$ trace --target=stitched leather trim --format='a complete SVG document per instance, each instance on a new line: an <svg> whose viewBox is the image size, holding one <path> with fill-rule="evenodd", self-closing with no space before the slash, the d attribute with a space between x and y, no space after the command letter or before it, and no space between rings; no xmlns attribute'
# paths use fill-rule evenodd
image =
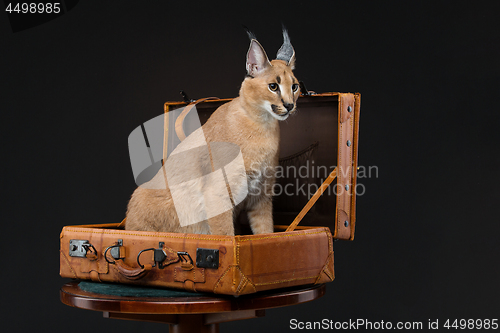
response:
<svg viewBox="0 0 500 333"><path fill-rule="evenodd" d="M248 278L244 277L243 277L237 289L236 288L236 293L239 294L240 294L240 293L244 288L247 284L248 282Z"/></svg>
<svg viewBox="0 0 500 333"><path fill-rule="evenodd" d="M331 273L328 267L329 266L326 266L323 270L323 271L330 279L332 281L334 280L334 276L332 272Z"/></svg>
<svg viewBox="0 0 500 333"><path fill-rule="evenodd" d="M164 235L146 234L148 235L141 234L124 232L119 230L116 232L108 232L96 229L85 230L69 228L64 230L68 232L92 233L99 234L120 235L139 236L143 236L161 238L187 239L205 240L209 240L227 242L231 242L234 240L231 238L212 238L190 237L184 236ZM252 241L256 240L269 239L285 237L291 237L307 235L312 234L317 234L327 232L326 230L320 230L322 231L308 232L304 233L304 232L299 233L281 234L263 237L253 238L239 239L238 242Z"/></svg>
<svg viewBox="0 0 500 333"><path fill-rule="evenodd" d="M331 273L327 265L329 265L331 260L334 260L333 243L333 239L331 233L328 233L327 237L328 237L329 254L323 267L322 270L330 279L332 282L334 279L334 275L332 271ZM321 272L318 276L318 278L315 282L316 285L319 281L321 277Z"/></svg>
<svg viewBox="0 0 500 333"><path fill-rule="evenodd" d="M213 292L216 293L216 289L218 288L220 282L231 269L231 268L235 266L229 266L226 270L217 281L217 282L214 287Z"/></svg>
<svg viewBox="0 0 500 333"><path fill-rule="evenodd" d="M353 165L352 161L353 139L353 117L350 117L338 122L338 133L337 184L339 191L337 195L336 222L336 227L334 233L334 237L340 239L351 239L351 234L352 226L350 218L353 188L352 183ZM347 108L351 106L353 113L355 105L354 94L339 94L339 103L338 105L339 119L343 118L343 114L347 114ZM344 221L348 222L349 226L344 226ZM346 184L349 188L345 189Z"/></svg>
<svg viewBox="0 0 500 333"><path fill-rule="evenodd" d="M329 267L330 261L334 260L333 259L333 254L330 254L328 257L326 262L322 270L323 273L332 281L334 280L334 276L333 272L330 271L328 265ZM319 283L320 277L321 279L321 274L320 274L315 282L315 284Z"/></svg>
<svg viewBox="0 0 500 333"><path fill-rule="evenodd" d="M235 265L230 265L218 280L213 289L213 292L216 293L216 289L218 288L221 281L227 274L230 270L234 269L235 271L237 270L239 271L241 275L241 279L246 281L242 287L240 289L241 281L239 286L236 290L236 294L240 293L248 283L252 286L255 292L257 292L256 285L253 283L251 281L242 271L239 266Z"/></svg>
<svg viewBox="0 0 500 333"><path fill-rule="evenodd" d="M195 237L179 236L160 234L162 235L154 234L144 234L124 232L118 229L117 232L108 232L97 229L84 230L80 229L75 229L69 228L65 230L68 232L93 233L98 234L121 235L138 236L161 238L187 239L204 240L211 240L225 242L232 242L232 239L224 238L209 238Z"/></svg>
<svg viewBox="0 0 500 333"><path fill-rule="evenodd" d="M358 93L355 94L354 114L351 121L353 122L353 143L352 156L353 160L352 181L352 185L351 210L351 229L350 240L353 241L355 233L356 217L356 195L355 191L357 182L358 153L359 131L359 121L360 111L361 95Z"/></svg>
<svg viewBox="0 0 500 333"><path fill-rule="evenodd" d="M244 274L239 266L234 266L238 271L239 269L240 274L242 275L242 279L244 279L248 282L244 284L250 283L250 284L253 288L256 293L257 290L255 286L256 286L256 285L250 281L250 279ZM239 291L241 292L243 289L243 288Z"/></svg>
<svg viewBox="0 0 500 333"><path fill-rule="evenodd" d="M277 281L262 283L256 283L255 286L268 285L272 284L276 284L285 282L289 282L293 281L311 279L316 279L320 276L318 275L314 276L307 277L299 278L288 279Z"/></svg>
<svg viewBox="0 0 500 333"><path fill-rule="evenodd" d="M328 233L328 231L326 230L320 230L322 231L310 232L304 232L289 234L280 234L269 236L261 237L257 238L253 238L241 239L238 241L242 242L247 241L251 241L267 239L272 239L286 237L292 237L308 235L313 234Z"/></svg>

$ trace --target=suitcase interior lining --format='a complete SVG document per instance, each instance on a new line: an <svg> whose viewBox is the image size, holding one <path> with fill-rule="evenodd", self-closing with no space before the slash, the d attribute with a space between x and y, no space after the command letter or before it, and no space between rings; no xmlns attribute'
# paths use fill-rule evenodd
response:
<svg viewBox="0 0 500 333"><path fill-rule="evenodd" d="M279 225L289 225L330 173L337 165L338 139L338 95L331 95L318 99L313 96L299 98L296 113L280 124L280 171L277 180L276 191L281 194L273 198L273 208L274 224ZM335 226L335 218L337 202L333 183L326 192L319 199L300 223L304 226L326 226L333 230ZM228 101L210 101L196 106L201 124L203 125L217 108ZM246 213L242 212L237 219L236 228L237 234L251 234ZM188 128L185 134L189 134Z"/></svg>

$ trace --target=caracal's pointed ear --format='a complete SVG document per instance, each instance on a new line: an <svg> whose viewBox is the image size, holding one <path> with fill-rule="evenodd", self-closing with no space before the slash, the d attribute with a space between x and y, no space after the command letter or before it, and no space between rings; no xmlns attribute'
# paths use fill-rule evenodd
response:
<svg viewBox="0 0 500 333"><path fill-rule="evenodd" d="M252 76L258 75L263 71L269 66L271 66L265 51L261 45L256 39L252 39L250 45L247 55L246 65L247 75Z"/></svg>
<svg viewBox="0 0 500 333"><path fill-rule="evenodd" d="M295 52L293 47L291 44L289 36L287 30L283 26L283 40L284 40L283 44L278 51L276 58L278 60L282 60L286 62L287 62L288 66L290 66L292 70L295 69Z"/></svg>

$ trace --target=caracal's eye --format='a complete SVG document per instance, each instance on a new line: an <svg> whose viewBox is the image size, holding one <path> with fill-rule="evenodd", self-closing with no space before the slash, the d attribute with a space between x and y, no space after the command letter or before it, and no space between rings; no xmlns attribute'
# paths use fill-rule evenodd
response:
<svg viewBox="0 0 500 333"><path fill-rule="evenodd" d="M274 92L276 92L277 91L279 87L278 84L274 83L270 83L272 84L269 84L269 89Z"/></svg>
<svg viewBox="0 0 500 333"><path fill-rule="evenodd" d="M293 84L292 87L293 92L296 92L298 90L299 86L298 84Z"/></svg>

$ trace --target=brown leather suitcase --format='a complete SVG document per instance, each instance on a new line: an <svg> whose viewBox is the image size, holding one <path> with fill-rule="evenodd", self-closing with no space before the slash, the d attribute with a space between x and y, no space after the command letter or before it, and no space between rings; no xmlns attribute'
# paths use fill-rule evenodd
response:
<svg viewBox="0 0 500 333"><path fill-rule="evenodd" d="M296 191L291 197L288 192L275 197L274 208L275 234L224 236L134 231L124 230L123 223L74 226L64 226L60 238L60 276L70 278L185 289L200 292L209 292L232 295L239 295L292 286L330 282L334 279L333 239L353 240L355 225L356 182L360 101L360 94L340 93L325 93L300 96L298 103L298 113L281 126L281 153L280 164L282 173L277 179L278 186L284 192L293 187ZM202 124L217 107L230 100L211 99L196 105ZM186 106L181 102L166 102L165 113L172 108ZM248 232L247 222L239 219L237 229L242 233Z"/></svg>

